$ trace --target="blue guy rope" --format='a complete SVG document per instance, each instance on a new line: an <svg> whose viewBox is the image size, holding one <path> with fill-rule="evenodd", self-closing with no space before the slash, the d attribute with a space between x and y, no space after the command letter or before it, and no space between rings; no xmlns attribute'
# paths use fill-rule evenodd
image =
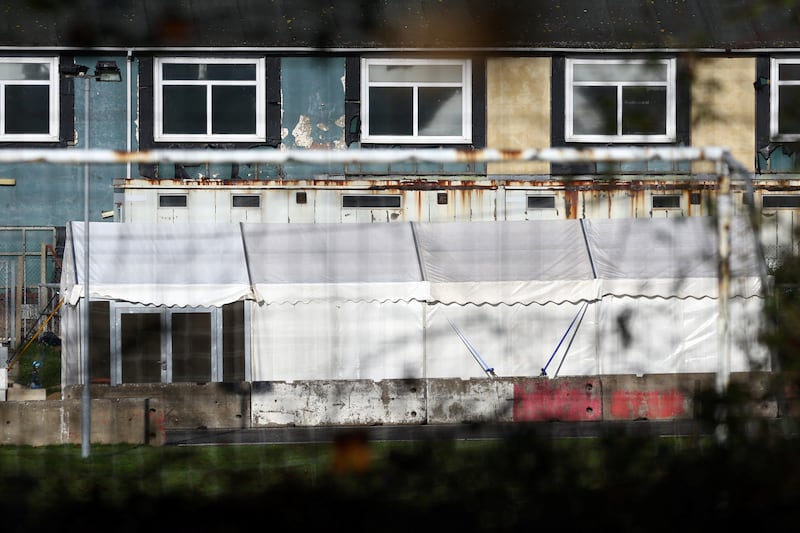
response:
<svg viewBox="0 0 800 533"><path fill-rule="evenodd" d="M588 306L588 302L584 302L583 306L578 312L573 319L564 333L558 344L548 360L545 366L541 370L540 376L547 376L546 369L550 364L570 331L583 310Z"/></svg>
<svg viewBox="0 0 800 533"><path fill-rule="evenodd" d="M472 345L455 324L448 318L448 322L457 334L483 370L489 377L496 377L494 369L487 364L480 355L476 348Z"/></svg>

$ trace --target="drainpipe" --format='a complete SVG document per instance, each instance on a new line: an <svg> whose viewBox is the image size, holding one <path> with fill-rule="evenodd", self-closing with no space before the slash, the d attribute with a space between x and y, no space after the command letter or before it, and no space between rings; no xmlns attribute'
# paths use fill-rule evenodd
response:
<svg viewBox="0 0 800 533"><path fill-rule="evenodd" d="M132 147L132 135L131 130L133 123L131 115L132 111L132 76L131 78L133 57L131 48L127 50L126 72L126 151L130 154ZM131 180L131 168L132 164L128 160L126 167L126 178Z"/></svg>

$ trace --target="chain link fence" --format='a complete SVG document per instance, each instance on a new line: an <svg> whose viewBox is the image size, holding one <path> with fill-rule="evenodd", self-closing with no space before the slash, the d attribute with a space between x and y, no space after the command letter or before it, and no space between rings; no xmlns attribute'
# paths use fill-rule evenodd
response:
<svg viewBox="0 0 800 533"><path fill-rule="evenodd" d="M0 227L0 342L9 348L10 352L37 333L47 332L60 337L58 316L54 315L47 323L43 331L38 331L48 316L52 313L59 301L58 288L61 268L59 248L63 246L63 230L57 227Z"/></svg>

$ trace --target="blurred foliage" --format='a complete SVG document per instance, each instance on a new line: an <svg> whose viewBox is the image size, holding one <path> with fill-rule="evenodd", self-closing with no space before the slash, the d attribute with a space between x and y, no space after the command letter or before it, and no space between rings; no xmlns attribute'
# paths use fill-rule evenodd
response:
<svg viewBox="0 0 800 533"><path fill-rule="evenodd" d="M0 447L0 505L9 531L140 531L151 528L185 531L236 531L261 523L270 529L405 532L419 528L440 527L456 531L525 531L545 527L561 530L628 531L707 531L736 527L763 529L797 523L800 513L800 456L795 438L774 438L770 432L747 430L722 442L705 435L676 438L637 437L611 432L599 438L551 439L522 424L509 438L489 441L432 440L417 442L370 442L362 436L334 444L160 447L94 446L92 456L81 460L79 447ZM744 426L731 425L732 434Z"/></svg>

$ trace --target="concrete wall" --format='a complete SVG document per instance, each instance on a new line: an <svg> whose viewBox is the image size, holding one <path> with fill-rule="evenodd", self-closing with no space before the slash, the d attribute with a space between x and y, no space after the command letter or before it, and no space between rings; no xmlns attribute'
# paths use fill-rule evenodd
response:
<svg viewBox="0 0 800 533"><path fill-rule="evenodd" d="M14 401L0 402L0 415L4 429L0 434L0 445L28 445L37 446L71 444L80 444L82 440L82 402L78 400L45 400L41 401ZM163 444L165 435L164 412L157 400L142 398L121 398L117 399L92 399L91 404L91 442L99 444L127 443L158 445Z"/></svg>
<svg viewBox="0 0 800 533"><path fill-rule="evenodd" d="M668 420L691 419L698 415L695 395L714 388L714 374L665 375L507 378L462 380L458 379L265 382L233 384L126 385L114 387L93 385L91 390L92 442L101 444L122 443L161 445L169 429L220 428L244 429L264 427L358 425L402 425L563 421L579 422L584 421ZM43 445L76 444L81 443L81 386L67 387L61 401L0 401L0 415L3 426L0 445ZM734 373L731 378L731 384L744 384L751 394L750 414L771 419L779 416L777 401L769 395L772 376L768 373Z"/></svg>

